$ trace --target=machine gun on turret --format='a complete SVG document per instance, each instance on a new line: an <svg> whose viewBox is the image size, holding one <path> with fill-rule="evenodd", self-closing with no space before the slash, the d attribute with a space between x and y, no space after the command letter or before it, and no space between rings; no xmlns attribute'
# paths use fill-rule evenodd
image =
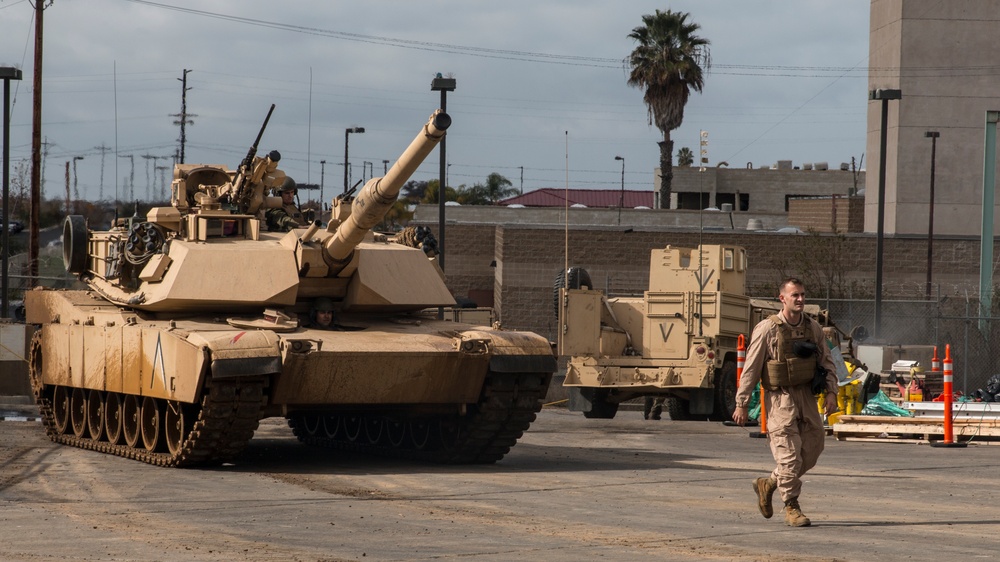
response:
<svg viewBox="0 0 1000 562"><path fill-rule="evenodd" d="M239 166L232 188L232 198L240 213L255 214L264 198L264 193L256 193L255 187L266 172L271 164L276 164L280 159L280 154L276 151L271 151L266 158L262 159L254 167L254 162L260 141L275 108L275 104L271 104L270 108L252 146Z"/></svg>

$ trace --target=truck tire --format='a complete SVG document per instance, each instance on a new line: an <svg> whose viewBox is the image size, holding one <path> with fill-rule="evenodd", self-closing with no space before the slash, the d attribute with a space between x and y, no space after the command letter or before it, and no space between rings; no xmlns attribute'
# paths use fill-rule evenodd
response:
<svg viewBox="0 0 1000 562"><path fill-rule="evenodd" d="M559 292L560 288L579 289L585 286L589 288L593 287L591 279L588 272L583 267L571 267L566 271L561 271L557 274L554 285L553 292L554 313L557 319L559 312ZM568 285L566 283L567 276L569 280Z"/></svg>
<svg viewBox="0 0 1000 562"><path fill-rule="evenodd" d="M606 389L580 388L581 394L591 402L591 410L583 412L585 418L592 419L613 419L618 411L619 403L607 400L610 392Z"/></svg>
<svg viewBox="0 0 1000 562"><path fill-rule="evenodd" d="M732 360L727 359L721 368L716 370L715 377L715 405L713 409L713 415L709 418L713 421L724 421L731 420L736 406L736 394L737 390L736 377L736 364Z"/></svg>
<svg viewBox="0 0 1000 562"><path fill-rule="evenodd" d="M667 396L664 405L665 409L672 421L688 421L696 418L690 414L688 401L675 396Z"/></svg>

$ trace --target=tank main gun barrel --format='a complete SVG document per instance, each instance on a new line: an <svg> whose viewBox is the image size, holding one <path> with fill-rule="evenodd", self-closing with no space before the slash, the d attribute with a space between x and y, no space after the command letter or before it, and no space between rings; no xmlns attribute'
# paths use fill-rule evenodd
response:
<svg viewBox="0 0 1000 562"><path fill-rule="evenodd" d="M351 214L338 228L335 234L323 244L328 257L333 261L334 270L342 269L349 261L355 248L364 238L367 232L380 223L392 207L403 185L443 137L451 122L450 115L440 110L436 110L420 132L384 177L370 179L351 204Z"/></svg>

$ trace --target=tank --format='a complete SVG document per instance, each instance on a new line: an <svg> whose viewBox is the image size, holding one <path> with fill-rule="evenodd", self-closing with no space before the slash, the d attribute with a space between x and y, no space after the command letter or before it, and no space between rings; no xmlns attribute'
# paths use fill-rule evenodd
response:
<svg viewBox="0 0 1000 562"><path fill-rule="evenodd" d="M29 378L48 435L56 442L170 467L215 464L235 458L250 440L262 418L284 417L301 443L442 463L492 463L502 458L534 420L556 365L550 342L536 334L442 320L442 311L455 304L434 257L374 231L397 197L401 187L442 138L452 119L437 110L385 176L368 181L359 192L336 197L327 226L316 222L285 232L268 232L261 217L268 208L281 205L270 193L285 181L277 151L262 157L255 155L267 121L236 171L219 165L176 165L169 207L152 208L145 217L119 218L109 231L91 231L82 217L69 215L62 224L65 267L87 284L87 290L32 290L25 295L27 322L35 327L29 351Z"/></svg>

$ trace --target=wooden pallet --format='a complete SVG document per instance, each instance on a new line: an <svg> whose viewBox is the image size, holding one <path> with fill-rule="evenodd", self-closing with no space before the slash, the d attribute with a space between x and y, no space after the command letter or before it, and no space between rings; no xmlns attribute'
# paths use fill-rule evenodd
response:
<svg viewBox="0 0 1000 562"><path fill-rule="evenodd" d="M843 416L833 427L833 434L839 440L863 440L867 441L924 443L943 440L944 433L943 418L939 416L914 417L872 416ZM990 418L970 418L956 418L953 422L953 434L955 441L1000 441L1000 419Z"/></svg>

